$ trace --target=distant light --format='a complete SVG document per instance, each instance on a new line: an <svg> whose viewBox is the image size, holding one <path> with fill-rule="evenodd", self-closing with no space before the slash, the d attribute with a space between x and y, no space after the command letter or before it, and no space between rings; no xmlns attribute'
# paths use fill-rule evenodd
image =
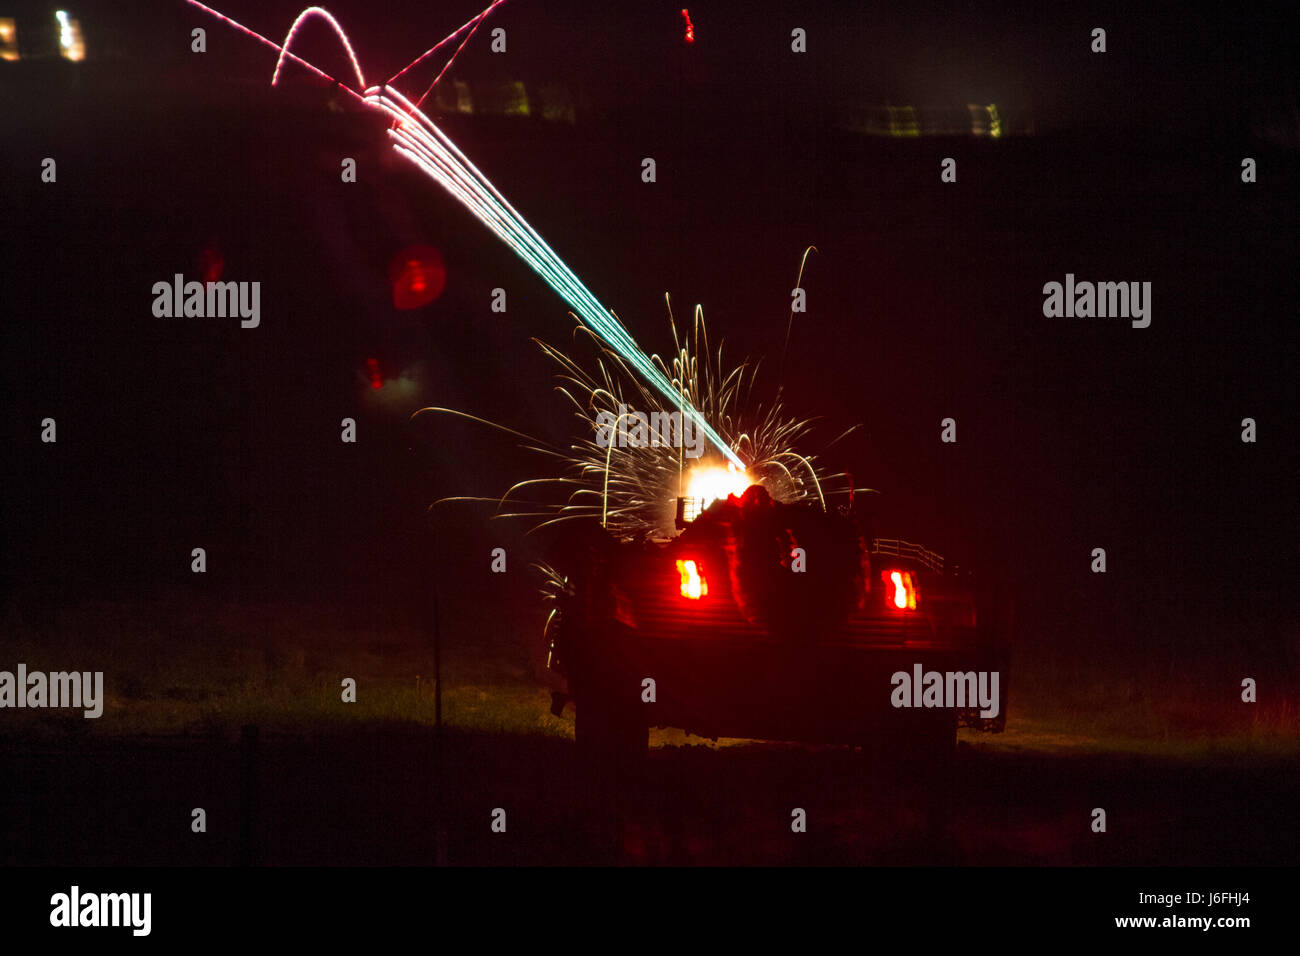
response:
<svg viewBox="0 0 1300 956"><path fill-rule="evenodd" d="M198 256L198 269L201 280L205 283L220 281L224 271L225 259L219 245L214 241L210 241L203 246Z"/></svg>
<svg viewBox="0 0 1300 956"><path fill-rule="evenodd" d="M688 9L682 7L681 14L685 22L685 43L694 43L694 38L693 25L691 21Z"/></svg>
<svg viewBox="0 0 1300 956"><path fill-rule="evenodd" d="M474 110L472 92L468 82L461 80L452 80L456 96L456 112L468 115L474 115Z"/></svg>
<svg viewBox="0 0 1300 956"><path fill-rule="evenodd" d="M72 61L82 61L85 57L85 48L78 20L70 17L67 11L60 10L55 13L60 28L59 39L61 56Z"/></svg>
<svg viewBox="0 0 1300 956"><path fill-rule="evenodd" d="M413 245L402 250L391 260L389 268L394 308L407 310L420 308L437 299L445 289L447 276L442 256L438 249L428 245Z"/></svg>
<svg viewBox="0 0 1300 956"><path fill-rule="evenodd" d="M971 134L977 136L988 136L992 138L1000 138L1003 133L1002 123L996 104L968 104L968 109L971 114Z"/></svg>
<svg viewBox="0 0 1300 956"><path fill-rule="evenodd" d="M903 138L918 137L922 134L915 107L909 106L898 107L888 106L889 124L889 131L891 136Z"/></svg>
<svg viewBox="0 0 1300 956"><path fill-rule="evenodd" d="M375 358L369 358L366 360L367 370L370 380L370 387L374 390L380 389L383 385L383 380L380 372L378 360Z"/></svg>
<svg viewBox="0 0 1300 956"><path fill-rule="evenodd" d="M529 99L525 85L522 81L510 81L505 88L505 95L504 114L512 116L530 116L531 112Z"/></svg>
<svg viewBox="0 0 1300 956"><path fill-rule="evenodd" d="M0 60L13 61L20 59L16 35L16 24L14 18L0 18Z"/></svg>

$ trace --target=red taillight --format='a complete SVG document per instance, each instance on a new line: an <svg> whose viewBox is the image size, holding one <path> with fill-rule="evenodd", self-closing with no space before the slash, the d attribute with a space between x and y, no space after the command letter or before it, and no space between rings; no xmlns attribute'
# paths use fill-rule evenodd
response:
<svg viewBox="0 0 1300 956"><path fill-rule="evenodd" d="M884 570L881 575L886 587L886 601L889 606L898 610L916 609L917 604L917 590L915 580L911 572L898 570Z"/></svg>
<svg viewBox="0 0 1300 956"><path fill-rule="evenodd" d="M682 597L697 600L708 594L707 582L704 576L702 569L694 559L676 560L676 567L680 576L680 592Z"/></svg>

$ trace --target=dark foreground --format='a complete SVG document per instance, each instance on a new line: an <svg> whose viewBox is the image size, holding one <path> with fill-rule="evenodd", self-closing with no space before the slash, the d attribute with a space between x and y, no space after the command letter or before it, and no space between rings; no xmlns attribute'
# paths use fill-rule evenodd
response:
<svg viewBox="0 0 1300 956"><path fill-rule="evenodd" d="M949 777L904 770L852 750L767 745L654 749L644 774L624 787L619 840L608 839L618 801L600 800L578 771L573 744L560 739L450 732L444 736L443 787L439 787L436 733L428 729L371 727L306 737L261 735L255 750L238 740L181 738L85 742L37 750L9 747L0 758L0 779L6 780L0 826L4 865L344 865L672 864L1277 865L1296 859L1300 835L1292 824L1300 780L1294 760L1221 760L1212 765L1164 758L1004 751L963 743ZM1090 832L1091 810L1101 804L1109 813L1106 834ZM207 812L207 833L190 833L191 810L199 805ZM792 809L807 811L807 833L791 833ZM494 809L506 810L506 833L490 829Z"/></svg>

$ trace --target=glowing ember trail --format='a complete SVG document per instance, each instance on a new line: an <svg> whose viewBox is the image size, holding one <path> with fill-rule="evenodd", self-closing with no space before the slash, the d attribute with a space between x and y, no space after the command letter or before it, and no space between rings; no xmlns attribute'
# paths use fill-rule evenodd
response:
<svg viewBox="0 0 1300 956"><path fill-rule="evenodd" d="M188 4L210 15L246 35L269 47L278 51L285 57L304 67L316 75L337 85L358 100L364 99L361 94L309 62L293 54L280 45L234 20L196 0L185 0Z"/></svg>
<svg viewBox="0 0 1300 956"><path fill-rule="evenodd" d="M343 44L356 74L359 86L364 88L366 84L360 67L348 38L334 17L327 11L320 7L313 6L304 10L293 23L281 49L271 81L272 85L276 85L287 53L300 26L309 16L316 15L322 17L331 25Z"/></svg>
<svg viewBox="0 0 1300 956"><path fill-rule="evenodd" d="M743 471L745 464L653 361L644 354L615 315L606 309L539 235L419 107L390 85L371 86L363 95L340 83L347 90L367 105L388 114L394 122L389 132L395 149L445 189L506 244L569 304L579 319L634 369L674 408L691 417L702 434L737 467ZM324 16L340 35L361 83L361 70L345 34L331 15L320 7L307 8L295 21L282 47L195 0L186 1L280 52L273 81L277 81L282 61L287 57L334 83L335 79L287 50L302 22L312 13ZM498 0L413 62L418 62L468 29L469 33L452 57L453 61L483 19L504 0ZM450 66L450 60L433 82L437 82ZM400 77L413 63L395 75Z"/></svg>

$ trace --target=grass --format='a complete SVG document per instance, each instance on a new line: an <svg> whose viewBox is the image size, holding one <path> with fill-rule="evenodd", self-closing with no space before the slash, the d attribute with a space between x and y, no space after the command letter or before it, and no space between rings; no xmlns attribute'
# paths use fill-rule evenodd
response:
<svg viewBox="0 0 1300 956"><path fill-rule="evenodd" d="M104 671L104 716L90 721L71 711L12 710L7 713L6 732L17 739L50 740L70 733L114 736L195 734L234 735L244 723L255 723L272 732L308 734L336 723L435 723L433 653L420 631L397 621L362 621L325 608L289 605L217 605L189 602L162 606L107 604L55 609L39 620L8 607L0 639L0 669L10 670L23 661L30 671L79 670ZM515 666L498 666L491 680L477 661L465 680L448 681L443 694L443 715L446 725L482 731L563 736L572 722L549 714L549 693ZM350 677L358 683L355 703L342 701L342 680Z"/></svg>
<svg viewBox="0 0 1300 956"><path fill-rule="evenodd" d="M38 611L8 604L0 637L0 669L11 670L21 660L32 670L104 670L105 716L89 721L70 711L14 710L5 713L4 733L12 740L53 742L68 736L196 735L233 737L245 723L256 723L267 732L308 735L344 724L434 724L433 656L425 634L397 616L365 617L316 606L247 604L236 606L174 599L153 604L98 604ZM1092 663L1039 659L1031 652L1015 660L1007 732L995 736L963 730L960 737L973 747L1012 750L1130 753L1197 760L1248 754L1282 756L1300 753L1300 718L1294 694L1270 694L1267 702L1243 704L1227 676L1210 668L1174 679L1166 668L1140 668L1119 679ZM558 719L549 713L550 695L534 675L522 640L484 638L480 629L449 627L443 717L447 727L469 731L564 738L572 735L571 711ZM663 747L705 743L676 730L655 730L651 744ZM356 703L343 703L341 681L348 676L358 681ZM486 644L469 648L462 643L468 633Z"/></svg>
<svg viewBox="0 0 1300 956"><path fill-rule="evenodd" d="M1194 656L1180 668L1158 654L1119 662L1110 654L1048 656L1031 648L1023 650L1013 662L1008 731L999 737L976 735L990 746L1044 751L1111 752L1196 759L1251 753L1267 756L1300 755L1300 681L1274 669L1253 675L1268 689L1259 692L1259 702L1247 703L1241 700L1240 667L1206 653ZM1090 647L1087 641L1076 641L1074 646Z"/></svg>

